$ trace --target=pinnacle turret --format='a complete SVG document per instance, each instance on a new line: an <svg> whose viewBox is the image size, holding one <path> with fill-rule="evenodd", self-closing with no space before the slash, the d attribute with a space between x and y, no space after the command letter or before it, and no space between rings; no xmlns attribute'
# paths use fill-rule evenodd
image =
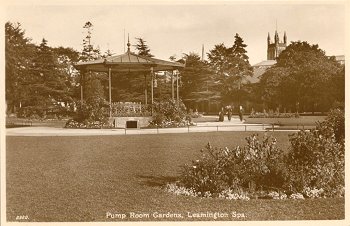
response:
<svg viewBox="0 0 350 226"><path fill-rule="evenodd" d="M279 38L277 30L275 32L275 42L276 44L279 43Z"/></svg>

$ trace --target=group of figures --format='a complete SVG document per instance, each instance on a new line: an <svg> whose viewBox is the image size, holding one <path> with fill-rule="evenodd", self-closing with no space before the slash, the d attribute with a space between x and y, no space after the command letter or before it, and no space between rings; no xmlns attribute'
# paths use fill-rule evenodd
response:
<svg viewBox="0 0 350 226"><path fill-rule="evenodd" d="M228 121L232 121L231 120L234 108L234 106L229 105L225 107L222 107L221 111L219 113L219 121L222 122L224 121L224 118L226 114L228 118ZM239 109L238 114L241 122L242 120L243 122L243 107L241 106L239 106Z"/></svg>

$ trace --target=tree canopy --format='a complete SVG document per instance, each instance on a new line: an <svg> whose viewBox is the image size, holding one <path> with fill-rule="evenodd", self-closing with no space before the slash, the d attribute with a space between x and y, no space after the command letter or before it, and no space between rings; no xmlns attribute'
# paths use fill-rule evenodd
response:
<svg viewBox="0 0 350 226"><path fill-rule="evenodd" d="M329 109L335 101L344 101L343 96L337 90L344 90L342 82L343 69L341 65L332 58L326 56L324 51L319 48L318 45L311 45L308 43L299 41L293 42L281 53L277 59L277 63L263 74L261 78L261 94L262 98L270 107L281 106L298 111L316 111L314 110L325 111Z"/></svg>
<svg viewBox="0 0 350 226"><path fill-rule="evenodd" d="M138 55L142 56L151 57L155 56L150 53L151 51L146 43L146 41L142 38L136 38L137 42L137 43L138 44L134 45L137 51L138 51Z"/></svg>
<svg viewBox="0 0 350 226"><path fill-rule="evenodd" d="M209 110L211 103L217 106L226 104L243 105L248 101L257 103L263 102L267 108L285 108L295 111L326 111L334 105L345 101L345 67L337 62L334 57L328 57L318 45L312 45L304 41L293 42L277 57L277 63L265 72L257 84L249 84L249 77L253 72L243 39L236 33L232 46L226 47L223 43L215 45L208 53L208 61L201 60L198 54L191 52L176 61L187 64L179 75L180 96L188 108L196 109L200 105L202 111ZM79 85L83 85L84 100L100 106L104 105L108 88L108 76L104 73L77 71L73 66L74 62L94 60L98 58L110 56L112 52L108 49L102 56L99 47L93 44L93 24L87 21L82 28L85 32L80 52L68 47L49 47L49 41L44 38L39 45L32 43L30 38L26 37L20 23L14 23L6 22L5 27L5 82L7 110L11 113L19 113L19 116L36 116L43 117L47 114L60 112L65 114L76 107L80 99L80 90ZM112 76L112 101L132 101L143 102L145 98L145 89L149 90L146 95L150 95L150 73L139 73L120 73ZM170 97L171 93L171 80L170 73L165 72L154 76L154 100ZM138 55L149 57L154 57L144 38L137 38L135 46ZM80 84L82 76L84 77L85 84ZM175 62L174 55L169 58Z"/></svg>
<svg viewBox="0 0 350 226"><path fill-rule="evenodd" d="M181 96L185 104L189 107L193 109L197 108L199 102L209 102L214 103L220 101L220 93L217 86L217 80L216 75L206 62L201 61L200 56L194 53L186 54L183 59L186 63L186 67L181 73L181 80L182 84L181 91Z"/></svg>
<svg viewBox="0 0 350 226"><path fill-rule="evenodd" d="M71 49L62 47L54 48L48 46L48 41L44 38L39 46L32 44L30 39L25 36L25 32L19 23L13 24L8 21L5 25L6 42L5 46L6 76L6 99L8 112L16 112L23 116L29 116L34 115L42 117L49 113L56 113L63 110L65 113L73 102L74 84L76 73L71 64L77 60L77 52Z"/></svg>
<svg viewBox="0 0 350 226"><path fill-rule="evenodd" d="M221 88L222 101L225 103L235 103L239 104L242 100L246 99L247 95L245 93L244 87L247 77L252 75L253 70L249 62L249 58L245 49L247 46L239 35L239 34L234 35L235 40L233 46L227 47L223 44L215 45L214 49L210 50L208 54L209 61L209 65L215 70L219 77L219 81L218 82L222 85Z"/></svg>

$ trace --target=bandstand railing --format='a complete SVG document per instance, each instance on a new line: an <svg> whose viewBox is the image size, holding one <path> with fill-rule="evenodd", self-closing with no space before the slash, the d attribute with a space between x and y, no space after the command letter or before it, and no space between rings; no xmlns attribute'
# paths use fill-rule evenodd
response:
<svg viewBox="0 0 350 226"><path fill-rule="evenodd" d="M151 105L147 105L143 104L140 102L113 102L111 106L112 113L111 116L114 117L142 117L151 116Z"/></svg>

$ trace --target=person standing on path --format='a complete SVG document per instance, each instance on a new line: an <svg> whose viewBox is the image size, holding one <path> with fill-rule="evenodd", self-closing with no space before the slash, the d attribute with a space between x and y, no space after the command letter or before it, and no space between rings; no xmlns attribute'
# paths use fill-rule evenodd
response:
<svg viewBox="0 0 350 226"><path fill-rule="evenodd" d="M223 107L219 113L219 122L223 122L224 120L224 116L225 112L224 114L224 109Z"/></svg>
<svg viewBox="0 0 350 226"><path fill-rule="evenodd" d="M240 106L239 111L239 116L241 123L243 120L243 108L244 107Z"/></svg>
<svg viewBox="0 0 350 226"><path fill-rule="evenodd" d="M232 114L232 110L231 106L229 106L227 111L228 113L228 121L231 121Z"/></svg>

